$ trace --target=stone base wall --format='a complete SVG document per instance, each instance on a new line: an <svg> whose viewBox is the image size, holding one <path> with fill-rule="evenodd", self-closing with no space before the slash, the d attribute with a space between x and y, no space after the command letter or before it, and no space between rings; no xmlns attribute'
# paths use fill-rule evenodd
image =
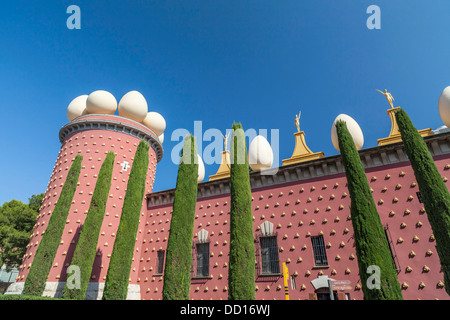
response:
<svg viewBox="0 0 450 320"><path fill-rule="evenodd" d="M87 289L86 296L86 300L101 300L102 298L105 283L90 282ZM44 291L43 296L47 296L57 298L62 298L62 292L65 286L65 282L47 282ZM140 300L140 286L135 284L129 284L128 291L127 300ZM5 294L22 294L24 287L24 282L17 282L11 284Z"/></svg>

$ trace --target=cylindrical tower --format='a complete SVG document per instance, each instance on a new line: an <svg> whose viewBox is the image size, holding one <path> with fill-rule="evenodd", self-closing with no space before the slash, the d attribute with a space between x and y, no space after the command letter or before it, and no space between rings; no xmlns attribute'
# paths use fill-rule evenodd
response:
<svg viewBox="0 0 450 320"><path fill-rule="evenodd" d="M71 263L72 256L76 246L80 231L89 209L90 203L95 187L100 168L108 152L112 150L115 154L115 160L109 194L97 246L97 251L87 292L87 298L98 300L101 296L118 227L129 176L138 144L142 139L150 145L149 152L149 164L146 179L145 193L151 193L154 184L156 167L163 155L163 149L157 135L150 129L142 123L121 116L105 114L88 114L77 117L62 127L59 133L59 137L62 145L50 178L43 202L18 275L16 284L9 289L10 293L21 293L36 252L65 182L67 175L75 156L79 154L83 156L82 165L77 186L69 212L57 252L47 279L44 295L55 296L60 296L66 280L67 270ZM137 284L137 272L139 260L139 250L136 246L130 274L129 291L129 298L135 299L139 298L140 292ZM136 236L138 244L143 234L139 231L144 227L140 225ZM143 216L146 209L146 201L142 198L142 206L141 213Z"/></svg>

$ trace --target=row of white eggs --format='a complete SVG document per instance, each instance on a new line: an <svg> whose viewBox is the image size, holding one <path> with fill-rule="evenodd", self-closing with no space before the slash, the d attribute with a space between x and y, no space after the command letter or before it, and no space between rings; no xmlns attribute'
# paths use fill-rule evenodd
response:
<svg viewBox="0 0 450 320"><path fill-rule="evenodd" d="M114 114L118 110L119 116L121 116L138 122L143 124L154 132L158 137L161 143L163 143L164 137L164 131L166 127L166 121L158 112L148 112L148 105L146 100L140 92L136 91L131 91L125 94L118 104L115 97L107 91L101 90L97 90L88 95L82 95L72 100L67 109L67 116L70 122L71 121L82 115L91 114Z"/></svg>
<svg viewBox="0 0 450 320"><path fill-rule="evenodd" d="M248 153L248 162L252 170L257 171L265 170L271 168L274 158L273 151L270 144L264 136L258 134L252 141L249 146ZM339 151L338 139L335 124L338 120L342 120L346 122L347 127L353 139L353 140L358 151L362 148L364 141L363 133L357 122L349 116L344 114L340 114L335 119L332 126L331 135L332 142L335 148ZM198 154L197 156L199 165L198 170L198 183L202 182L205 176L205 167L201 158Z"/></svg>
<svg viewBox="0 0 450 320"><path fill-rule="evenodd" d="M119 115L141 122L154 131L159 137L162 144L163 141L165 126L165 120L158 114L154 112L147 112L147 104L144 97L138 91L131 91L124 96L119 103ZM87 95L75 98L71 103L67 111L67 115L70 121L81 115L91 113L99 113L114 114L117 108L117 103L114 97L108 92L99 90ZM250 144L248 152L248 159L250 167L255 171L259 171L267 169L272 166L274 157L272 148L267 140L264 136L259 135L254 138ZM331 131L331 137L332 143L335 149L340 152L337 133L335 124L339 120L344 120L354 142L357 150L361 150L364 143L364 137L361 129L357 122L351 117L345 114L340 114L334 119ZM444 124L450 128L450 86L443 90L439 99L438 105L441 118ZM202 182L205 176L205 167L201 158L198 154L198 182Z"/></svg>

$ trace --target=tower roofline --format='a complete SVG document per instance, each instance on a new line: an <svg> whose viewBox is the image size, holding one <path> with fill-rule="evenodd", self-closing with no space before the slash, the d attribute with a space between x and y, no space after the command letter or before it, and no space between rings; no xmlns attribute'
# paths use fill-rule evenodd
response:
<svg viewBox="0 0 450 320"><path fill-rule="evenodd" d="M73 120L62 127L59 132L59 137L61 144L70 135L77 132L87 130L106 130L124 133L134 137L136 137L145 141L155 150L157 157L157 163L162 159L164 151L161 143L156 135L152 130L133 120L116 115L94 114L89 114L87 115L81 116Z"/></svg>

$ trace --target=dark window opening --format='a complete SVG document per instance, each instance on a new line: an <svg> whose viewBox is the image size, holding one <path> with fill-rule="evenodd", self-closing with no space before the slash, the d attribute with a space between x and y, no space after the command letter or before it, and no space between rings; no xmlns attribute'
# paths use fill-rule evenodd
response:
<svg viewBox="0 0 450 320"><path fill-rule="evenodd" d="M197 251L196 264L196 277L208 277L209 275L209 254L210 256L209 247L209 242L205 243L197 243L196 246Z"/></svg>
<svg viewBox="0 0 450 320"><path fill-rule="evenodd" d="M261 268L262 274L280 274L280 269L278 253L277 236L264 236L260 237L261 257Z"/></svg>
<svg viewBox="0 0 450 320"><path fill-rule="evenodd" d="M401 270L399 262L395 249L393 241L390 233L388 224L386 224L385 228L384 226L385 234L386 238L388 243L392 259L394 267L396 268L397 273L400 273Z"/></svg>
<svg viewBox="0 0 450 320"><path fill-rule="evenodd" d="M165 251L163 250L158 250L157 253L157 274L163 274L164 262Z"/></svg>
<svg viewBox="0 0 450 320"><path fill-rule="evenodd" d="M311 237L312 244L315 262L315 266L328 266L327 258L326 254L326 250L324 242L323 236L314 236L316 237Z"/></svg>
<svg viewBox="0 0 450 320"><path fill-rule="evenodd" d="M424 203L423 202L422 196L420 192L416 192L417 197L420 203Z"/></svg>
<svg viewBox="0 0 450 320"><path fill-rule="evenodd" d="M330 291L328 288L320 288L316 290L317 301L318 300L331 300ZM333 296L334 300L336 300L338 299L337 292L338 291L333 291Z"/></svg>
<svg viewBox="0 0 450 320"><path fill-rule="evenodd" d="M330 293L329 288L320 288L315 291L315 293L310 293L309 295L309 299L312 300L331 300L331 296ZM350 293L339 291L334 291L333 289L333 299L336 300L351 300L350 295Z"/></svg>

